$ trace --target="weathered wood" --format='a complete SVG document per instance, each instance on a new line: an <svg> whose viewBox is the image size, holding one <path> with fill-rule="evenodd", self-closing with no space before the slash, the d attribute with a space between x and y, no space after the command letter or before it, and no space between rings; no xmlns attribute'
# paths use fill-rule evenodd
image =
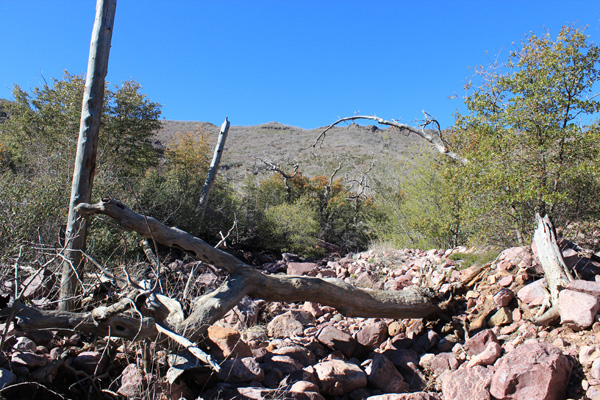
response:
<svg viewBox="0 0 600 400"><path fill-rule="evenodd" d="M197 341L210 325L220 319L246 295L271 301L295 302L300 301L312 301L331 306L348 316L391 318L421 318L437 313L439 309L432 299L421 289L410 289L399 291L367 290L357 288L338 279L280 275L266 275L224 251L214 248L204 241L176 228L169 227L150 217L145 217L132 211L119 202L111 199L104 199L96 204L79 204L76 209L79 214L85 217L94 214L105 214L114 219L123 229L134 231L147 238L152 237L156 242L188 251L194 254L198 259L226 270L230 275L225 283L218 289L195 300L189 317L176 327L176 331L192 341Z"/></svg>
<svg viewBox="0 0 600 400"><path fill-rule="evenodd" d="M426 113L426 122L418 129L412 126L394 121L385 120L379 117L373 116L359 115L341 118L330 125L320 134L317 140L317 143L324 138L326 133L335 126L343 122L363 119L376 121L377 123L398 128L402 131L406 131L417 135L424 139L433 145L437 151L444 155L457 161L464 165L468 164L470 162L460 155L449 150L442 137L441 131L438 123L436 120L432 119ZM435 133L431 130L426 130L425 127L430 124L433 124L437 126L437 133Z"/></svg>
<svg viewBox="0 0 600 400"><path fill-rule="evenodd" d="M556 234L552 223L547 215L543 218L538 214L536 214L537 227L534 233L534 243L537 249L537 252L550 294L551 302L549 310L534 320L533 322L539 325L547 325L557 321L559 317L558 308L558 298L560 290L573 280L573 278L565 264L556 240Z"/></svg>
<svg viewBox="0 0 600 400"><path fill-rule="evenodd" d="M77 288L77 272L82 272L84 260L81 253L85 248L87 229L87 223L78 218L74 208L77 204L90 201L96 164L96 156L106 77L116 6L116 0L97 0L96 15L92 34L81 116L80 127L71 193L66 233L66 258L63 264L60 296L61 300L59 307L63 310L71 310L74 306L73 298Z"/></svg>
<svg viewBox="0 0 600 400"><path fill-rule="evenodd" d="M227 116L221 127L212 161L205 181L199 202L200 221L203 221L206 210L211 189L216 177L222 154L224 148L230 125Z"/></svg>

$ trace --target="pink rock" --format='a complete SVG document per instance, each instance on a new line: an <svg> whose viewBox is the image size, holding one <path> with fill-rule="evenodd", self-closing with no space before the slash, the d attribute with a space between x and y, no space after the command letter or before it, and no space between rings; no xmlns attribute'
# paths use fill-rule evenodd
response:
<svg viewBox="0 0 600 400"><path fill-rule="evenodd" d="M490 341L484 351L472 357L470 361L468 362L467 367L471 368L477 365L485 366L489 365L493 365L496 361L501 356L502 352L502 348L499 343Z"/></svg>
<svg viewBox="0 0 600 400"><path fill-rule="evenodd" d="M474 336L465 342L464 348L468 355L474 356L484 351L487 347L490 342L493 342L499 344L499 342L495 334L489 328L478 333Z"/></svg>
<svg viewBox="0 0 600 400"><path fill-rule="evenodd" d="M357 342L364 346L371 351L377 348L387 339L388 335L388 326L385 322L381 321L376 322L368 323L364 326L357 332L356 337Z"/></svg>
<svg viewBox="0 0 600 400"><path fill-rule="evenodd" d="M368 377L368 381L371 386L386 393L399 393L408 391L408 386L404 381L402 376L391 361L381 354L376 353L373 358L372 362L364 369Z"/></svg>
<svg viewBox="0 0 600 400"><path fill-rule="evenodd" d="M512 301L515 295L513 291L509 289L503 288L495 294L493 298L494 302L498 308L505 307Z"/></svg>
<svg viewBox="0 0 600 400"><path fill-rule="evenodd" d="M295 382L290 388L290 391L295 392L319 392L319 387L315 383L307 381L301 381L303 380Z"/></svg>
<svg viewBox="0 0 600 400"><path fill-rule="evenodd" d="M430 368L435 374L440 375L444 372L448 370L454 371L459 367L459 363L456 357L453 353L449 352L437 354L431 363Z"/></svg>
<svg viewBox="0 0 600 400"><path fill-rule="evenodd" d="M546 289L547 285L545 279L542 278L532 283L527 285L522 288L517 292L517 296L522 302L531 306L541 305L548 296L548 293Z"/></svg>
<svg viewBox="0 0 600 400"><path fill-rule="evenodd" d="M465 400L469 399L486 400L490 400L491 398L489 391L490 384L492 379L492 373L488 368L481 366L475 366L472 368L461 368L445 376L442 385L442 391L444 400Z"/></svg>
<svg viewBox="0 0 600 400"><path fill-rule="evenodd" d="M305 366L295 359L287 355L273 355L267 358L266 358L264 363L276 368L280 371L285 375L287 375L300 370Z"/></svg>
<svg viewBox="0 0 600 400"><path fill-rule="evenodd" d="M568 269L571 269L576 265L580 258L577 252L573 249L569 248L566 248L561 251L564 262Z"/></svg>
<svg viewBox="0 0 600 400"><path fill-rule="evenodd" d="M600 380L600 359L597 359L593 361L590 373L593 379Z"/></svg>
<svg viewBox="0 0 600 400"><path fill-rule="evenodd" d="M500 359L496 366L492 379L490 390L491 395L498 399L513 400L557 400L564 399L572 367L568 359L558 348L546 343L529 342L520 346Z"/></svg>
<svg viewBox="0 0 600 400"><path fill-rule="evenodd" d="M136 364L130 364L122 371L121 378L121 384L117 392L119 394L128 398L141 398L142 393L143 389L143 385L144 381L143 376Z"/></svg>
<svg viewBox="0 0 600 400"><path fill-rule="evenodd" d="M35 353L37 349L37 346L35 342L27 337L22 336L17 338L16 342L13 346L13 349L18 351L27 352L31 352Z"/></svg>
<svg viewBox="0 0 600 400"><path fill-rule="evenodd" d="M302 310L309 312L315 319L323 315L324 313L318 303L308 301L303 304Z"/></svg>
<svg viewBox="0 0 600 400"><path fill-rule="evenodd" d="M340 350L345 357L350 358L355 350L356 344L356 340L347 333L339 330L333 326L327 325L320 330L315 336L318 341L334 350Z"/></svg>
<svg viewBox="0 0 600 400"><path fill-rule="evenodd" d="M314 263L308 262L289 262L287 268L287 274L290 275L299 275L297 276L306 275L313 276L317 274L318 270L318 265Z"/></svg>
<svg viewBox="0 0 600 400"><path fill-rule="evenodd" d="M284 346L275 350L273 350L273 354L285 356L288 356L292 358L297 361L304 367L315 364L316 362L316 358L314 354L310 350L305 347L298 345L292 345L290 346Z"/></svg>
<svg viewBox="0 0 600 400"><path fill-rule="evenodd" d="M571 290L562 290L559 294L559 307L561 318L561 323L569 325L576 329L585 329L591 326L594 322L594 318L600 307L600 304L597 298L588 294Z"/></svg>
<svg viewBox="0 0 600 400"><path fill-rule="evenodd" d="M579 280L575 280L567 284L566 289L584 293L591 295L597 298L600 298L600 282L592 281Z"/></svg>
<svg viewBox="0 0 600 400"><path fill-rule="evenodd" d="M498 281L498 285L502 286L503 287L509 287L514 281L514 276L512 275L508 275L503 277Z"/></svg>
<svg viewBox="0 0 600 400"><path fill-rule="evenodd" d="M314 370L317 376L321 393L328 396L341 396L350 392L356 389L366 387L367 383L367 376L365 372L360 369L357 365L340 360L329 360L314 365Z"/></svg>

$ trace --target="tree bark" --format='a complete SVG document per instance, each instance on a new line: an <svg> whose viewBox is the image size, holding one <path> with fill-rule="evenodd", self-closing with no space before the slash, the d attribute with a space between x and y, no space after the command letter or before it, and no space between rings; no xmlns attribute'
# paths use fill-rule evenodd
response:
<svg viewBox="0 0 600 400"><path fill-rule="evenodd" d="M96 15L91 40L87 74L82 107L80 129L73 178L66 233L66 258L63 264L59 308L63 310L71 310L74 306L74 298L77 288L77 277L83 269L84 259L82 255L85 245L87 230L87 223L78 218L74 208L80 203L90 202L96 163L96 157L98 138L104 95L105 79L107 72L109 54L116 8L116 0L97 0Z"/></svg>
<svg viewBox="0 0 600 400"><path fill-rule="evenodd" d="M203 221L205 214L211 189L217 173L221 157L228 133L230 123L226 117L221 127L217 143L213 157L201 195L199 202L200 219L200 224Z"/></svg>
<svg viewBox="0 0 600 400"><path fill-rule="evenodd" d="M312 277L280 275L266 275L230 254L211 246L202 240L176 228L166 226L155 219L138 214L129 209L119 202L111 199L105 199L95 204L79 204L75 210L84 217L94 214L102 214L110 216L125 230L134 231L145 237L167 246L176 247L192 253L200 260L226 270L230 275L225 283L216 290L194 300L190 315L181 323L174 327L175 331L193 341L199 340L209 326L220 319L246 295L270 301L282 301L286 302L311 301L334 307L347 316L390 318L423 318L436 313L440 310L426 290L412 289L397 291L369 290L358 289L338 279L332 278L321 279Z"/></svg>
<svg viewBox="0 0 600 400"><path fill-rule="evenodd" d="M558 304L559 291L574 279L565 264L556 240L556 234L552 223L547 215L543 218L538 214L536 214L537 227L534 233L534 242L536 246L538 255L550 294L551 304L549 309L543 314L534 320L534 323L541 325L547 325L555 322L559 319Z"/></svg>

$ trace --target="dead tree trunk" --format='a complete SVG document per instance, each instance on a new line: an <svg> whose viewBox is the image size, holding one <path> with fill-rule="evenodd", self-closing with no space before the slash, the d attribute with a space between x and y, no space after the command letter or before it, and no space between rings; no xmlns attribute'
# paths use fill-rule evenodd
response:
<svg viewBox="0 0 600 400"><path fill-rule="evenodd" d="M202 192L199 202L200 221L203 221L207 206L211 188L215 180L224 146L226 141L230 124L227 117L226 117L221 127L217 143L213 157Z"/></svg>
<svg viewBox="0 0 600 400"><path fill-rule="evenodd" d="M534 323L541 325L547 325L555 322L559 319L558 301L559 291L574 279L565 264L556 240L556 234L552 223L547 215L543 218L538 214L536 214L537 227L534 234L534 242L537 248L538 257L544 272L544 276L550 293L550 307L546 312L534 320Z"/></svg>
<svg viewBox="0 0 600 400"><path fill-rule="evenodd" d="M74 306L73 299L77 289L78 278L83 268L83 261L82 252L85 247L87 225L85 221L78 218L74 208L80 203L88 203L91 198L96 162L97 143L104 95L105 77L107 73L108 62L116 5L116 0L97 0L96 13L91 42L85 88L83 100L79 135L72 186L65 240L66 251L62 271L61 290L60 295L61 301L60 310L71 310Z"/></svg>

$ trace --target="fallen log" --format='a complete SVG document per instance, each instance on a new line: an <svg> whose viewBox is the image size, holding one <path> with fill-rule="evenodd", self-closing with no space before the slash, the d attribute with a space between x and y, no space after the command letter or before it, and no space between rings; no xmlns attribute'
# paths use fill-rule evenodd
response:
<svg viewBox="0 0 600 400"><path fill-rule="evenodd" d="M437 313L439 309L431 295L421 288L398 291L366 290L360 289L334 278L321 278L280 275L266 275L230 254L215 248L204 241L177 228L169 227L152 218L134 212L118 201L111 199L103 199L99 203L93 204L82 203L77 206L77 211L81 216L88 217L94 214L103 214L111 217L125 230L134 231L146 238L151 239L158 243L188 251L200 260L225 270L230 274L225 283L215 291L199 297L194 300L190 314L184 321L174 327L175 331L193 341L199 340L209 326L220 319L246 295L270 301L283 301L287 302L312 301L331 306L346 316L377 317L384 318L422 318Z"/></svg>

